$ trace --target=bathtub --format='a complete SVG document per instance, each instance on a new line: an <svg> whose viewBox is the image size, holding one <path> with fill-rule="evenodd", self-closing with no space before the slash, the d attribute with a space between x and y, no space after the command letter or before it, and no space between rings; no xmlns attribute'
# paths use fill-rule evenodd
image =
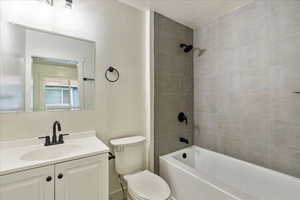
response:
<svg viewBox="0 0 300 200"><path fill-rule="evenodd" d="M172 153L160 157L160 175L167 181L170 186L174 199L179 200L300 200L300 179L299 179L242 161L217 153L195 146L194 146Z"/></svg>

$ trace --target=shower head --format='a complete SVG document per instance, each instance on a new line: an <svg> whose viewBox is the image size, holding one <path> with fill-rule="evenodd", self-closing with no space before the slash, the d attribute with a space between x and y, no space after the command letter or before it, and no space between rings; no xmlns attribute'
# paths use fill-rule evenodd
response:
<svg viewBox="0 0 300 200"><path fill-rule="evenodd" d="M190 52L193 48L193 45L181 44L180 43L180 48L183 48L185 53L186 53Z"/></svg>
<svg viewBox="0 0 300 200"><path fill-rule="evenodd" d="M198 51L198 55L199 57L203 55L206 51L206 49L194 48L193 45L189 45L185 44L181 43L183 44L180 44L180 48L183 48L184 52L187 53L193 50L196 51Z"/></svg>

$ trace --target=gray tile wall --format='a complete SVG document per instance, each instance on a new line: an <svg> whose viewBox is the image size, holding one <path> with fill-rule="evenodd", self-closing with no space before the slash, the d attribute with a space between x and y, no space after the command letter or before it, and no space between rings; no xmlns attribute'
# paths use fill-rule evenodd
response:
<svg viewBox="0 0 300 200"><path fill-rule="evenodd" d="M202 27L195 33L195 44L208 50L202 57L195 57L194 89L195 95L194 111L195 123L194 140L197 145L266 167L295 176L300 178L300 94L294 94L293 91L300 91L300 0L256 0L250 4L216 20L212 23Z"/></svg>
<svg viewBox="0 0 300 200"><path fill-rule="evenodd" d="M187 137L192 145L193 139L193 102L194 98L193 93L193 56L192 52L186 54L178 46L183 43L193 44L193 30L159 14L155 13L154 22L155 33L154 37L155 43L155 70L154 74L155 78L155 117L154 121L155 131L154 143L155 159L155 171L158 172L159 165L159 156L172 152L185 147L186 145L179 142L179 137ZM183 112L187 115L189 123L187 124L178 122L177 117L179 112Z"/></svg>

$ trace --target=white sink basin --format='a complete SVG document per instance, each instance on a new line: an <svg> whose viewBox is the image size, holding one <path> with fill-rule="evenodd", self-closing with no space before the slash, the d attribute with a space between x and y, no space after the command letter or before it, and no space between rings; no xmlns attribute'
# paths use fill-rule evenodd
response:
<svg viewBox="0 0 300 200"><path fill-rule="evenodd" d="M58 158L62 157L67 156L75 151L80 149L80 147L79 145L71 144L59 144L61 145L57 145L46 147L42 147L44 148L34 150L26 153L21 156L21 160L28 161L38 161L49 160Z"/></svg>
<svg viewBox="0 0 300 200"><path fill-rule="evenodd" d="M96 131L86 131L88 132L74 133L70 134L65 140L64 144L55 145L51 146L44 146L42 141L36 138L25 139L13 141L0 141L0 176L24 170L65 162L73 160L101 154L108 153L110 149L102 142L96 137Z"/></svg>

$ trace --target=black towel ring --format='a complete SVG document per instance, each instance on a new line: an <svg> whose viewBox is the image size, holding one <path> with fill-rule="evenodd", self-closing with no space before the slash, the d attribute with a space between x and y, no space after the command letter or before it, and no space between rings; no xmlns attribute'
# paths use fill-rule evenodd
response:
<svg viewBox="0 0 300 200"><path fill-rule="evenodd" d="M119 80L119 71L115 68L111 66L105 71L105 76L108 81L111 82L115 82ZM111 73L115 71L117 75L117 78L114 80L110 80L107 75L109 71L110 73L111 71Z"/></svg>

